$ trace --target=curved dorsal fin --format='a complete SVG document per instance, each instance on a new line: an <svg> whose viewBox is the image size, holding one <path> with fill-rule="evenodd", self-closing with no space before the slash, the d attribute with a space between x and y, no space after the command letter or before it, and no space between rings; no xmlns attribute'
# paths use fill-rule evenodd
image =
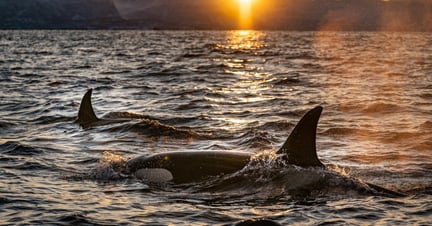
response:
<svg viewBox="0 0 432 226"><path fill-rule="evenodd" d="M297 124L286 141L283 145L277 152L277 154L286 154L288 158L288 163L304 167L317 166L323 167L324 166L320 161L317 156L316 149L316 132L317 126L321 113L323 109L321 106L317 106L306 113Z"/></svg>
<svg viewBox="0 0 432 226"><path fill-rule="evenodd" d="M78 118L77 121L80 125L84 125L95 122L99 120L95 114L92 106L91 99L92 89L89 89L84 95L81 102L78 114Z"/></svg>

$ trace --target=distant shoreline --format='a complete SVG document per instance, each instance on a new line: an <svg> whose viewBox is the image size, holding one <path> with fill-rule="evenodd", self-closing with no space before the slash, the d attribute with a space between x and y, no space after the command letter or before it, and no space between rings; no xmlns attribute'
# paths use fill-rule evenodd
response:
<svg viewBox="0 0 432 226"><path fill-rule="evenodd" d="M395 32L400 33L398 32L405 33L432 33L432 30L305 30L300 30L278 29L203 29L181 28L171 28L161 29L139 28L1 28L0 26L0 31L168 31L166 32L175 31L192 31L215 32L219 31L223 32L228 31L234 31L249 30L267 32L348 32L346 33L353 32Z"/></svg>

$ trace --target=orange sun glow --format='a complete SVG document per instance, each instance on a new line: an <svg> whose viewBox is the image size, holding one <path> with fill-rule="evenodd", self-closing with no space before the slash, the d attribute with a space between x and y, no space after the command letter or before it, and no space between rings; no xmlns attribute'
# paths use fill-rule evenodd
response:
<svg viewBox="0 0 432 226"><path fill-rule="evenodd" d="M241 29L250 29L252 25L252 6L253 0L238 0L239 8L239 25Z"/></svg>

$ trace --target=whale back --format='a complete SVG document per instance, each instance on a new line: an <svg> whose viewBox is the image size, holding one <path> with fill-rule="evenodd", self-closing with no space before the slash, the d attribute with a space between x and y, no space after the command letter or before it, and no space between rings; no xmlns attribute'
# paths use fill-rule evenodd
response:
<svg viewBox="0 0 432 226"><path fill-rule="evenodd" d="M128 161L127 165L128 171L134 174L141 179L147 180L152 179L147 175L151 174L154 175L153 171L142 171L148 174L143 175L141 169L151 169L165 172L171 174L172 181L176 183L186 183L200 181L211 176L218 176L237 172L246 166L249 162L251 157L249 153L245 152L223 151L178 151L176 152L169 152L157 154L149 156L139 156Z"/></svg>

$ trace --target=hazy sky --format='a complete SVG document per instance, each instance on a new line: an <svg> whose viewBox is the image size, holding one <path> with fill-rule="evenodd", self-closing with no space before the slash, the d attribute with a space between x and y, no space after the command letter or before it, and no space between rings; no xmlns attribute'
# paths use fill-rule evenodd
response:
<svg viewBox="0 0 432 226"><path fill-rule="evenodd" d="M113 1L119 13L122 17L127 18L131 16L139 11L142 11L147 10L152 8L156 8L162 5L169 3L172 0L115 0ZM139 6L138 8L135 6Z"/></svg>
<svg viewBox="0 0 432 226"><path fill-rule="evenodd" d="M372 26L393 29L419 27L424 30L430 30L432 26L432 0L114 0L118 12L125 19L157 19L173 21L177 20L194 21L211 21L222 24L238 24L239 26L249 18L250 22L248 26L274 27L307 26L308 21L330 29L343 29L368 27ZM244 10L246 3L253 1L249 13Z"/></svg>
<svg viewBox="0 0 432 226"><path fill-rule="evenodd" d="M239 28L297 30L403 30L432 31L432 0L392 0L388 1L380 0L0 0L0 9L4 17L0 17L0 26L7 28L22 27L31 28L35 26L40 28L49 27L75 28L84 27L112 27L178 29L235 29Z"/></svg>
<svg viewBox="0 0 432 226"><path fill-rule="evenodd" d="M131 18L139 17L139 14L146 13L156 10L160 12L176 10L176 6L177 7L189 7L192 12L196 9L197 10L202 10L206 8L210 10L215 7L215 3L219 3L221 8L227 2L235 2L238 0L114 0L114 3L120 15L126 19ZM177 8L178 10L182 9Z"/></svg>

